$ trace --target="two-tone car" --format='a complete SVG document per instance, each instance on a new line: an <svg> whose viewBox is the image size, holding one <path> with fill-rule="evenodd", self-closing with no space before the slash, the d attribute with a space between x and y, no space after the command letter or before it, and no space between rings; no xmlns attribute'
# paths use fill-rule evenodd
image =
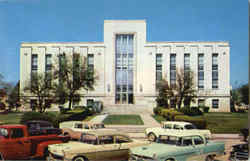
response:
<svg viewBox="0 0 250 161"><path fill-rule="evenodd" d="M182 132L184 133L190 131L197 133L201 133L200 134L205 136L208 140L209 139L212 137L210 130L197 129L196 126L191 123L182 121L164 121L162 122L161 123L161 127L159 127L149 128L145 129L145 134L148 138L150 141L154 141L158 138L160 134L169 134L177 132Z"/></svg>
<svg viewBox="0 0 250 161"><path fill-rule="evenodd" d="M79 140L82 133L83 132L95 131L98 130L103 131L103 130L107 131L108 130L113 131L116 129L110 129L106 128L104 124L102 123L95 123L88 121L89 122L81 121L67 121L60 123L59 126L62 130L63 131L63 135L68 135L72 138L70 139Z"/></svg>
<svg viewBox="0 0 250 161"><path fill-rule="evenodd" d="M80 141L71 141L65 144L56 144L52 145L48 148L50 155L49 160L61 160L84 161L93 161L91 160L100 161L106 161L123 159L128 159L128 149L132 147L140 146L150 144L150 141L132 139L126 134L122 133L118 131L108 131L102 130L104 131L90 131L86 133L82 133Z"/></svg>
<svg viewBox="0 0 250 161"><path fill-rule="evenodd" d="M225 142L216 142L208 140L202 135L196 132L188 132L184 133L178 132L174 132L166 135L161 135L158 137L156 142L151 143L151 144L133 148L130 148L130 156L129 161L210 161L214 160L215 156L225 155Z"/></svg>

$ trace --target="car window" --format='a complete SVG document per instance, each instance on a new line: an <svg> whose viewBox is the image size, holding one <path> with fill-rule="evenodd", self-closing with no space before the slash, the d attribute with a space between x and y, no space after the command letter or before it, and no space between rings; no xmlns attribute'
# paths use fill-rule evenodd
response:
<svg viewBox="0 0 250 161"><path fill-rule="evenodd" d="M194 125L190 124L188 124L184 126L184 128L189 130L192 129L197 129Z"/></svg>
<svg viewBox="0 0 250 161"><path fill-rule="evenodd" d="M114 142L114 137L112 136L106 135L108 136L100 136L99 139L99 143L102 144L113 144Z"/></svg>
<svg viewBox="0 0 250 161"><path fill-rule="evenodd" d="M96 136L83 133L81 136L80 141L87 144L91 144L96 145L97 143L97 137Z"/></svg>
<svg viewBox="0 0 250 161"><path fill-rule="evenodd" d="M13 128L11 131L11 138L17 138L24 137L23 129L19 128Z"/></svg>
<svg viewBox="0 0 250 161"><path fill-rule="evenodd" d="M172 125L170 124L165 124L164 127L166 129L172 129Z"/></svg>
<svg viewBox="0 0 250 161"><path fill-rule="evenodd" d="M124 136L116 136L116 143L127 143L132 141L128 138L129 137Z"/></svg>
<svg viewBox="0 0 250 161"><path fill-rule="evenodd" d="M190 137L186 137L182 138L182 145L184 146L188 146L192 145L192 138Z"/></svg>
<svg viewBox="0 0 250 161"><path fill-rule="evenodd" d="M199 136L195 136L193 137L194 141L194 144L197 145L204 144L204 140Z"/></svg>
<svg viewBox="0 0 250 161"><path fill-rule="evenodd" d="M90 129L89 125L88 124L84 124L83 127L85 129Z"/></svg>
<svg viewBox="0 0 250 161"><path fill-rule="evenodd" d="M174 129L184 130L182 129L184 128L179 125L175 124L174 124L173 130Z"/></svg>
<svg viewBox="0 0 250 161"><path fill-rule="evenodd" d="M104 124L95 124L93 125L95 129L105 128Z"/></svg>
<svg viewBox="0 0 250 161"><path fill-rule="evenodd" d="M178 137L174 136L161 135L161 137L160 135L157 141L159 143L167 144L176 145L179 139Z"/></svg>
<svg viewBox="0 0 250 161"><path fill-rule="evenodd" d="M83 127L84 126L80 123L76 123L75 126L75 128L79 128L82 129Z"/></svg>

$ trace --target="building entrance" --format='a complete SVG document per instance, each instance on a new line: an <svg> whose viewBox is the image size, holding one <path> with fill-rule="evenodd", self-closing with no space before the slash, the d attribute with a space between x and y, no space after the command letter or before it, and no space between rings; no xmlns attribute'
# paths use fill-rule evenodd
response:
<svg viewBox="0 0 250 161"><path fill-rule="evenodd" d="M131 34L118 34L116 35L115 46L115 52L116 68L115 72L116 76L116 95L115 100L116 104L132 104L134 103L133 96L133 56L134 58L133 42L134 36Z"/></svg>

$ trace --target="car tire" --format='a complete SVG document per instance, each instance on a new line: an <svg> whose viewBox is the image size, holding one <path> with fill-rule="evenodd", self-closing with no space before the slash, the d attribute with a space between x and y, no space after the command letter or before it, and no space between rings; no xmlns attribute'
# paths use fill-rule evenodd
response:
<svg viewBox="0 0 250 161"><path fill-rule="evenodd" d="M207 156L205 160L206 161L214 161L213 157L211 156Z"/></svg>
<svg viewBox="0 0 250 161"><path fill-rule="evenodd" d="M88 159L85 159L87 158L80 156L78 156L74 158L73 161L88 161Z"/></svg>
<svg viewBox="0 0 250 161"><path fill-rule="evenodd" d="M156 137L157 138L155 134L153 133L149 133L148 136L148 140L151 141L156 141Z"/></svg>

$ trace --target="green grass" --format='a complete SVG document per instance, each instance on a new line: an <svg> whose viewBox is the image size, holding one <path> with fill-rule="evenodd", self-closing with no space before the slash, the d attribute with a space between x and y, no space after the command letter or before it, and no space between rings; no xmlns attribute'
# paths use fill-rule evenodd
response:
<svg viewBox="0 0 250 161"><path fill-rule="evenodd" d="M106 117L103 121L104 124L115 125L144 125L144 124L140 116L138 115L110 115Z"/></svg>
<svg viewBox="0 0 250 161"><path fill-rule="evenodd" d="M159 115L152 115L153 118L159 123L163 122L161 121L166 121L166 120L163 116Z"/></svg>
<svg viewBox="0 0 250 161"><path fill-rule="evenodd" d="M1 122L5 124L19 124L21 117L23 113L19 112L15 112L15 113L4 114L0 114L0 122Z"/></svg>
<svg viewBox="0 0 250 161"><path fill-rule="evenodd" d="M211 130L212 133L239 133L239 130L242 128L246 128L248 125L248 113L228 113L218 112L215 112L211 113L206 113L202 116L193 116L196 118L205 118L207 121L207 125L208 123L207 129ZM164 121L166 120L161 116L157 116L153 115L153 118L159 122Z"/></svg>

